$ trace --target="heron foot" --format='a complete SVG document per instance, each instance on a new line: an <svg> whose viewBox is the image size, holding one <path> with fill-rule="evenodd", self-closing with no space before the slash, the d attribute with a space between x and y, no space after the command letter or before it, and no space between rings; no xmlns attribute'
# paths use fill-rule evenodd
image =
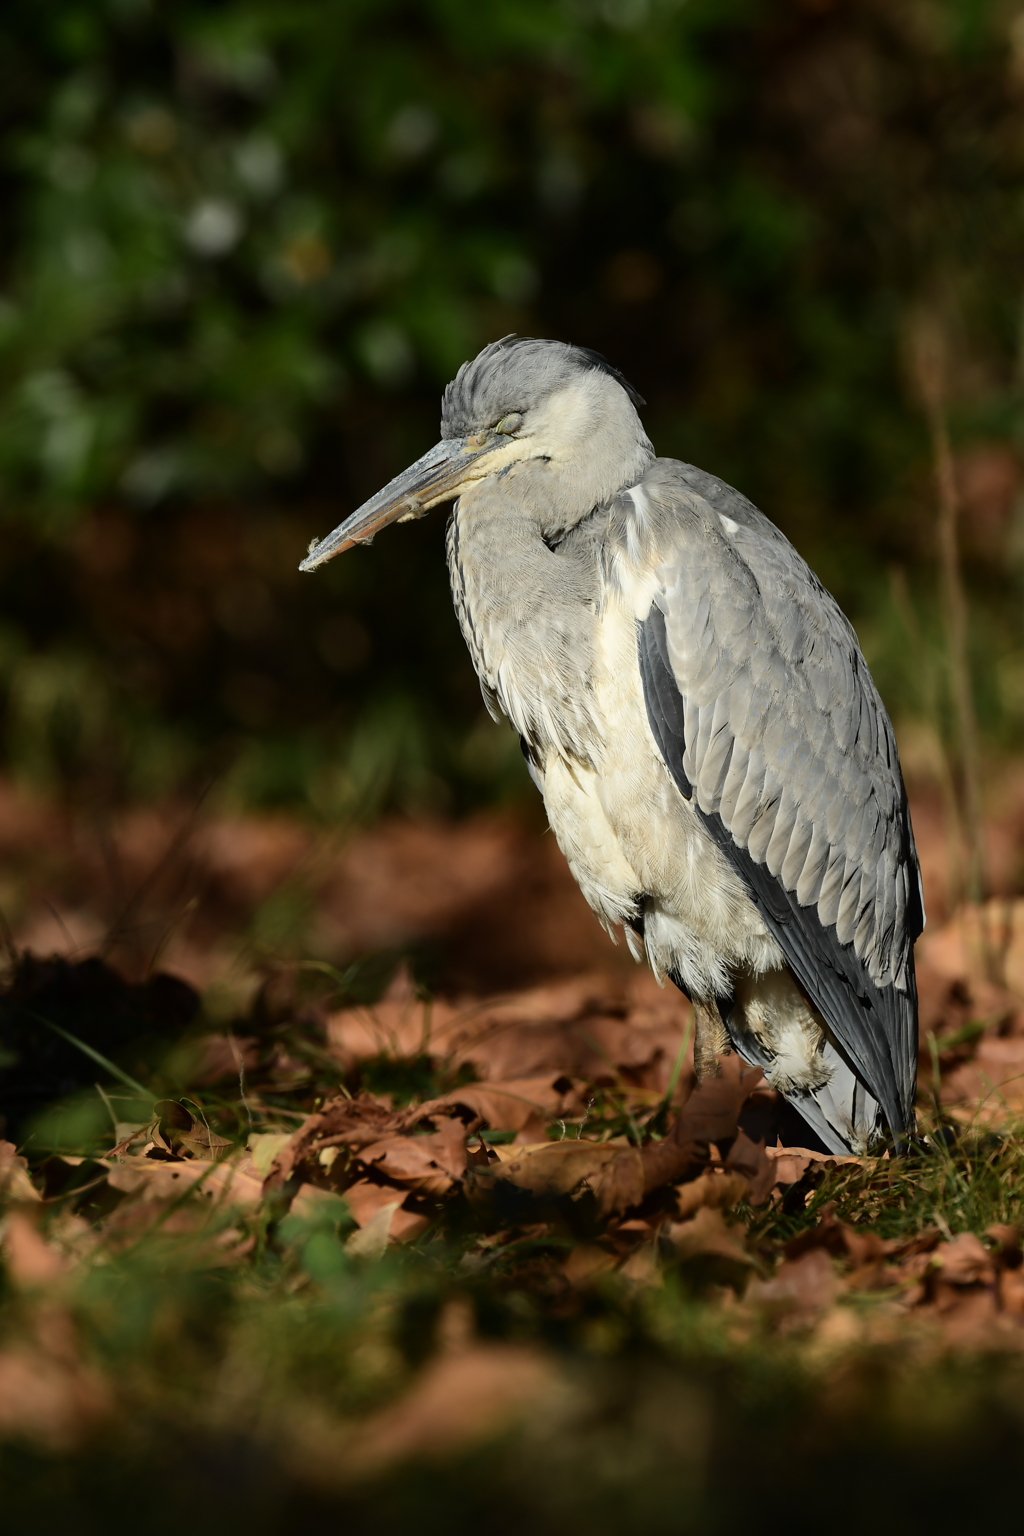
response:
<svg viewBox="0 0 1024 1536"><path fill-rule="evenodd" d="M713 999L710 1003L694 999L692 1004L694 1013L694 1064L698 1082L721 1075L721 1069L718 1059L720 1055L730 1054L732 1050L731 1042L717 1004Z"/></svg>

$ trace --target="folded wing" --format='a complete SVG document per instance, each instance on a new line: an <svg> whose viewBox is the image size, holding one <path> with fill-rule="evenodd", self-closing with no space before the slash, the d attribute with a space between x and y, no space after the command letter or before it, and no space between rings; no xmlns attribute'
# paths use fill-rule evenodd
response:
<svg viewBox="0 0 1024 1536"><path fill-rule="evenodd" d="M736 493L702 472L661 460L644 482L644 494L669 529L651 612L638 625L639 658L650 726L667 767L749 889L801 986L822 1015L838 1049L880 1104L891 1131L897 1135L912 1127L917 1046L916 1001L912 946L924 923L918 865L892 728L847 620L803 560L772 524Z"/></svg>

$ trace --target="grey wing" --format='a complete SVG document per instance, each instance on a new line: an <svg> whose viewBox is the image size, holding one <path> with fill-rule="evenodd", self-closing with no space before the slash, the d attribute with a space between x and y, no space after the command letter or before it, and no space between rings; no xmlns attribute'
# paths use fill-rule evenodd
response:
<svg viewBox="0 0 1024 1536"><path fill-rule="evenodd" d="M917 1050L916 997L912 943L924 924L918 865L892 728L848 622L800 556L761 514L740 521L696 498L680 474L675 497L666 465L648 492L664 507L673 500L691 509L672 523L672 553L661 564L659 587L648 617L638 624L639 657L649 721L664 761L707 828L745 881L797 980L826 1021L835 1044L878 1101L894 1135L912 1127Z"/></svg>

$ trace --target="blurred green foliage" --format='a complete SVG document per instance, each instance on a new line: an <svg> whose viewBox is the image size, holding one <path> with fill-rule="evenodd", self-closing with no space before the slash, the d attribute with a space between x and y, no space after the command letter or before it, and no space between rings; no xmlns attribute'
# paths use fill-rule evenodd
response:
<svg viewBox="0 0 1024 1536"><path fill-rule="evenodd" d="M246 801L304 801L328 818L401 805L469 804L522 783L513 743L486 722L448 605L437 520L395 534L306 581L294 571L307 542L434 440L439 386L484 341L511 330L564 337L604 350L649 398L648 427L660 451L699 462L750 493L801 546L858 622L887 697L898 714L933 712L911 631L935 649L928 445L904 367L906 329L923 309L942 321L954 360L951 416L960 458L968 575L985 600L977 634L979 696L987 729L1009 745L1024 733L1024 643L1020 623L1021 259L1024 224L1024 14L997 0L496 0L484 10L463 0L62 0L57 7L7 0L0 32L0 572L3 753L19 772L91 795L157 794L214 776ZM906 602L896 602L886 569L907 568Z"/></svg>

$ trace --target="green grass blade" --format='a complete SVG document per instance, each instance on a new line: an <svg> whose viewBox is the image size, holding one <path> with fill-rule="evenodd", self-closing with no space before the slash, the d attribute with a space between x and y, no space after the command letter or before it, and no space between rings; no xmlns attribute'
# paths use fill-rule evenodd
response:
<svg viewBox="0 0 1024 1536"><path fill-rule="evenodd" d="M155 1100L155 1095L140 1084L100 1052L57 1024L31 1010L23 1008L24 1012L62 1037L128 1087L145 1099Z"/></svg>

